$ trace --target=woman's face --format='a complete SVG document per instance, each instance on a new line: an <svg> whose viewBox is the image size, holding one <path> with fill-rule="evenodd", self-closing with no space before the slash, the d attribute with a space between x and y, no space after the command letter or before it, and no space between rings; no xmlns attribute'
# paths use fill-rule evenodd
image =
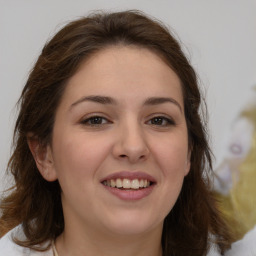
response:
<svg viewBox="0 0 256 256"><path fill-rule="evenodd" d="M154 53L146 49L135 47L112 47L101 51L82 64L74 76L69 80L61 102L57 110L53 133L52 145L48 148L46 160L49 165L48 172L59 181L62 191L62 199L65 222L65 228L75 227L127 235L135 234L162 229L163 221L174 205L180 192L185 174L189 172L190 164L186 123L184 113L181 83L176 74Z"/></svg>

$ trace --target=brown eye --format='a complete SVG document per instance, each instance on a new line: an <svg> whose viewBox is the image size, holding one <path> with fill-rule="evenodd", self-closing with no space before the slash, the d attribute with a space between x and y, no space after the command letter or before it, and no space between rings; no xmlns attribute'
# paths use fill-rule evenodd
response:
<svg viewBox="0 0 256 256"><path fill-rule="evenodd" d="M94 116L89 118L88 118L82 121L81 123L85 125L96 126L106 124L110 122L105 118L100 116Z"/></svg>
<svg viewBox="0 0 256 256"><path fill-rule="evenodd" d="M174 123L171 119L164 117L155 117L149 120L149 124L157 126L164 126L173 125Z"/></svg>

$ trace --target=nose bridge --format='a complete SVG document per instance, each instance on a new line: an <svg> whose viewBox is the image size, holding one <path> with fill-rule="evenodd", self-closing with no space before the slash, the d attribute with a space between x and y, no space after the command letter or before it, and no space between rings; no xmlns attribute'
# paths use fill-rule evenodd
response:
<svg viewBox="0 0 256 256"><path fill-rule="evenodd" d="M146 136L142 125L136 118L132 117L125 119L120 125L116 142L115 149L115 155L119 158L125 158L129 159L130 162L135 162L139 160L144 159L148 156L149 150L148 148Z"/></svg>

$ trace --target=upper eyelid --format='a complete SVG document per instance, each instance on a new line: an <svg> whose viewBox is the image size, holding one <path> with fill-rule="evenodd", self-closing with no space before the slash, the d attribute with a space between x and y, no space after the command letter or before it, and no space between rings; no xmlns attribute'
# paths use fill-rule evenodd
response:
<svg viewBox="0 0 256 256"><path fill-rule="evenodd" d="M103 113L99 112L94 112L96 113L89 113L85 115L81 118L80 119L80 120L84 120L89 119L95 117L100 117L105 119L110 120L110 117L107 115Z"/></svg>
<svg viewBox="0 0 256 256"><path fill-rule="evenodd" d="M99 118L103 119L108 120L108 118L102 116L96 115L94 116L92 116L84 118L83 120L89 120L95 118Z"/></svg>
<svg viewBox="0 0 256 256"><path fill-rule="evenodd" d="M170 120L174 121L174 119L171 115L162 113L153 113L155 114L151 114L146 117L147 121L148 120L159 117L160 118L170 119Z"/></svg>

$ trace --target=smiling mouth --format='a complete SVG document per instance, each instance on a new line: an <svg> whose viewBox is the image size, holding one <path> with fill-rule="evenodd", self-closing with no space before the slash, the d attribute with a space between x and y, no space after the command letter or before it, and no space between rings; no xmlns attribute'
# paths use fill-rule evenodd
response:
<svg viewBox="0 0 256 256"><path fill-rule="evenodd" d="M114 188L117 188L121 190L135 190L144 189L149 187L155 183L145 179L129 179L123 178L125 179L118 178L116 179L104 180L102 183L103 185Z"/></svg>

